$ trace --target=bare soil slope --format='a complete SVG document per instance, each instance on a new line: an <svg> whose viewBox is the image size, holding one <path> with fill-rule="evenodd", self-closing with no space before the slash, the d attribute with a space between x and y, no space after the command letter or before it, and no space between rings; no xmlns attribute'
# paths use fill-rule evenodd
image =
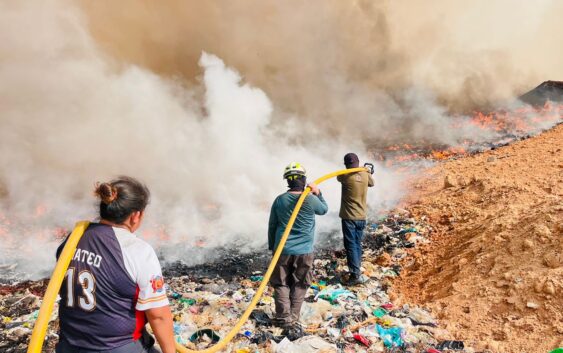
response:
<svg viewBox="0 0 563 353"><path fill-rule="evenodd" d="M395 287L396 292L404 301L423 304L432 309L447 330L478 351L486 349L495 352L546 352L563 344L563 124L541 135L497 150L461 159L449 161L430 169L425 179L414 181L408 208L418 217L426 216L435 228L432 243L415 251L412 258L404 263L406 267Z"/></svg>

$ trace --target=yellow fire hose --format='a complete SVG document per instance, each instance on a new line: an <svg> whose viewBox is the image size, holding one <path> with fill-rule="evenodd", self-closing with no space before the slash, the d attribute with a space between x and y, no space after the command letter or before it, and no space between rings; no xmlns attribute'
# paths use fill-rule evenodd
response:
<svg viewBox="0 0 563 353"><path fill-rule="evenodd" d="M82 221L77 223L73 231L67 241L56 265L47 288L38 316L34 326L27 353L40 353L42 348L48 324L56 298L63 280L66 271L74 254L75 250L80 239L88 226L89 222ZM306 188L300 197L294 209L264 277L251 302L237 323L225 337L215 345L209 348L198 351L190 350L176 342L176 351L183 353L193 353L197 352L206 353L215 353L226 347L240 330L258 303L267 285L284 247L289 234L292 228L299 211L306 197L310 192L311 188ZM337 171L326 175L314 181L317 185L329 179L337 176L367 170L363 168L354 168Z"/></svg>
<svg viewBox="0 0 563 353"><path fill-rule="evenodd" d="M41 351L49 320L53 309L54 303L58 294L67 269L73 256L79 241L88 226L89 222L82 221L77 223L74 229L68 239L60 255L50 280L36 321L34 327L28 348L28 352L40 353Z"/></svg>

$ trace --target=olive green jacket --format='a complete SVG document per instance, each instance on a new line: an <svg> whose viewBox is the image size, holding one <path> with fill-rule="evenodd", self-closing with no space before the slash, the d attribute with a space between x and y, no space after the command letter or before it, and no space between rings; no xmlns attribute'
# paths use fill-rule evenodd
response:
<svg viewBox="0 0 563 353"><path fill-rule="evenodd" d="M366 220L367 216L367 188L374 186L374 181L371 175L366 170L354 173L337 176L337 180L342 184L341 207L339 216L343 219L348 220Z"/></svg>

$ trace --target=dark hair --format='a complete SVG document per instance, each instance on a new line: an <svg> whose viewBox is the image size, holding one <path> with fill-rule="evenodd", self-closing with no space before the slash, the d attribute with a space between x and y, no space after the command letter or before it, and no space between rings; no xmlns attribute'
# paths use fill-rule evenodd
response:
<svg viewBox="0 0 563 353"><path fill-rule="evenodd" d="M344 163L347 168L355 168L359 167L359 160L358 156L354 153L347 153L344 157Z"/></svg>
<svg viewBox="0 0 563 353"><path fill-rule="evenodd" d="M133 212L144 210L149 202L150 196L150 192L146 186L134 178L125 176L120 176L108 183L97 183L94 194L101 199L99 209L101 218L119 224L123 223Z"/></svg>

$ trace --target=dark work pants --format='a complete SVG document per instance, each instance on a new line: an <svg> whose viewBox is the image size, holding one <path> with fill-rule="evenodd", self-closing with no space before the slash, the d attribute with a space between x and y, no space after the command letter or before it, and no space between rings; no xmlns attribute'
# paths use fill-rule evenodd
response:
<svg viewBox="0 0 563 353"><path fill-rule="evenodd" d="M366 224L366 220L346 220L342 219L342 226L344 242L347 258L347 263L350 273L356 276L360 276L361 272L362 246L363 234Z"/></svg>
<svg viewBox="0 0 563 353"><path fill-rule="evenodd" d="M314 253L299 255L281 255L274 269L270 282L274 289L276 314L275 321L281 324L288 324L299 320L301 308L307 291L311 282Z"/></svg>

